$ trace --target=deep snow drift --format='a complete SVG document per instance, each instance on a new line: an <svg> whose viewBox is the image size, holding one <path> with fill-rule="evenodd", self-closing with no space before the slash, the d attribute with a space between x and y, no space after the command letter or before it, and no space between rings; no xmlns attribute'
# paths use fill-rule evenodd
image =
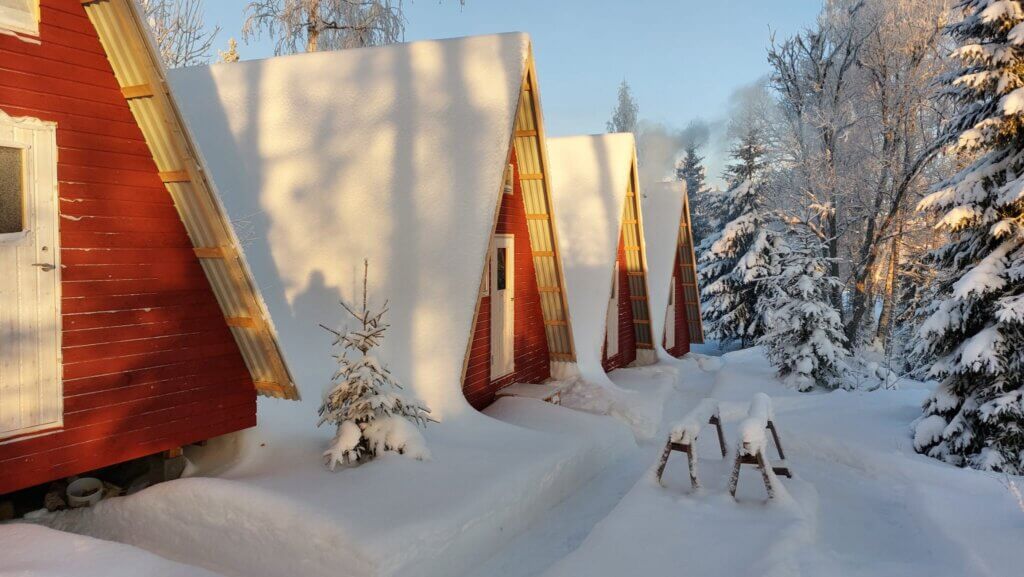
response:
<svg viewBox="0 0 1024 577"><path fill-rule="evenodd" d="M30 524L0 525L0 575L15 577L215 577L214 573L192 566L172 562L151 553L126 545L58 531Z"/></svg>
<svg viewBox="0 0 1024 577"><path fill-rule="evenodd" d="M59 528L136 545L167 557L240 577L275 577L292 573L306 577L425 576L451 577L481 561L600 471L636 446L628 429L612 419L571 410L530 399L503 398L489 408L476 428L433 425L426 432L433 459L420 462L390 453L362 466L327 471L319 454L334 432L315 428L315 402L285 403L261 400L259 428L212 441L210 446L189 452L197 467L191 473L217 477L192 477L162 484L128 497L104 501L92 509L74 511L48 521Z"/></svg>

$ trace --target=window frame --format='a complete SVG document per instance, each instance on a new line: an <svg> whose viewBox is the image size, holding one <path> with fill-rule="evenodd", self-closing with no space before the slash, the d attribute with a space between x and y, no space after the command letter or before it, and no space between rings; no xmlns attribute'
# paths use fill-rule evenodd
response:
<svg viewBox="0 0 1024 577"><path fill-rule="evenodd" d="M7 139L0 137L0 148L9 148L21 151L21 194L22 198L21 207L21 231L4 233L0 231L0 242L5 242L18 241L28 237L31 231L28 205L30 190L29 174L28 173L31 167L29 166L31 146L25 142Z"/></svg>
<svg viewBox="0 0 1024 577"><path fill-rule="evenodd" d="M7 8L0 6L0 33L12 33L16 36L27 36L38 38L39 34L40 6L39 0L27 0L28 8L27 13L17 9Z"/></svg>

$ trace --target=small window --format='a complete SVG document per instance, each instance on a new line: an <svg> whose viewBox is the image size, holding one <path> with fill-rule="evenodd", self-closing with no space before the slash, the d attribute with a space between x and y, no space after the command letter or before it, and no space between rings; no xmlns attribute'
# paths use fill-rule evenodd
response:
<svg viewBox="0 0 1024 577"><path fill-rule="evenodd" d="M506 253L507 249L503 247L498 247L496 255L496 290L506 290L506 263L507 255Z"/></svg>
<svg viewBox="0 0 1024 577"><path fill-rule="evenodd" d="M24 230L24 204L23 149L10 147L0 147L0 234L17 233Z"/></svg>
<svg viewBox="0 0 1024 577"><path fill-rule="evenodd" d="M505 170L504 179L504 185L503 190L505 194L512 195L514 192L514 167L512 163L508 163Z"/></svg>
<svg viewBox="0 0 1024 577"><path fill-rule="evenodd" d="M38 0L0 0L0 28L34 36L38 36Z"/></svg>

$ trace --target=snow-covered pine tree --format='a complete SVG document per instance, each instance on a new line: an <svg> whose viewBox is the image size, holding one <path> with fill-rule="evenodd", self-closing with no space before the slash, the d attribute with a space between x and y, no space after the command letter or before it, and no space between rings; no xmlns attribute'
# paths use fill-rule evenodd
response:
<svg viewBox="0 0 1024 577"><path fill-rule="evenodd" d="M703 318L708 333L715 338L725 341L740 341L747 346L763 336L764 328L757 305L761 289L758 284L758 279L771 275L769 268L772 246L771 232L765 226L761 195L763 179L765 148L761 141L759 131L752 127L746 130L731 154L736 161L727 168L726 176L730 183L729 190L714 196L713 211L720 216L718 222L722 224L703 241L699 249L698 272L700 281Z"/></svg>
<svg viewBox="0 0 1024 577"><path fill-rule="evenodd" d="M954 152L975 152L978 159L922 200L918 208L938 215L950 238L946 244L932 253L932 262L939 268L938 297L932 313L919 330L921 352L937 356L930 374L941 382L925 403L923 417L916 423L914 441L915 450L956 465L1015 474L1024 474L1024 3L1020 0L961 0L962 19L947 29L959 47L954 53L962 68L944 81L958 113L946 126L944 135Z"/></svg>
<svg viewBox="0 0 1024 577"><path fill-rule="evenodd" d="M787 240L778 234L772 234L772 255L778 269L776 275L762 280L763 290L758 305L767 330L759 341L765 348L767 357L787 385L800 391L808 391L817 386L833 389L842 386L840 370L848 355L845 336L839 313L831 303L830 291L841 282L830 274L831 267L824 256L825 250L817 238L799 231L791 231Z"/></svg>
<svg viewBox="0 0 1024 577"><path fill-rule="evenodd" d="M639 107L634 97L630 86L626 80L623 80L618 88L617 103L612 113L612 117L606 124L607 131L611 133L637 133Z"/></svg>
<svg viewBox="0 0 1024 577"><path fill-rule="evenodd" d="M354 330L338 331L320 325L336 336L332 345L342 351L334 356L339 366L332 379L333 387L320 406L318 426L327 422L337 425L336 435L324 457L331 471L339 464L351 464L371 459L383 451L391 451L421 460L430 458L430 454L417 425L424 426L430 421L429 410L416 401L407 398L399 392L402 387L373 353L373 349L379 347L389 326L382 320L388 311L387 301L376 313L369 309L367 294L368 263L364 261L364 277L362 307L357 311L341 300L341 305L359 324Z"/></svg>
<svg viewBox="0 0 1024 577"><path fill-rule="evenodd" d="M695 245L699 245L703 239L709 235L713 226L709 193L706 184L706 175L703 163L704 158L698 154L699 144L691 143L686 146L684 155L677 165L676 170L677 179L686 182L689 201L692 225L692 233Z"/></svg>

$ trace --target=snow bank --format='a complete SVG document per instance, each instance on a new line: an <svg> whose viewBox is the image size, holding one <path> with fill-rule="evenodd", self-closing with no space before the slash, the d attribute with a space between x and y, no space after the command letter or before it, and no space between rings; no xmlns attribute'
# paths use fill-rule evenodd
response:
<svg viewBox="0 0 1024 577"><path fill-rule="evenodd" d="M656 348L662 352L663 341L669 295L677 250L683 205L685 182L643 182L642 208L644 215L644 229L648 271L649 302L651 307L652 327ZM665 357L667 352L659 355Z"/></svg>
<svg viewBox="0 0 1024 577"><path fill-rule="evenodd" d="M321 442L330 432L314 429L310 403L262 403L260 428L213 441L208 447L190 451L197 474L219 473L219 478L192 477L158 485L131 496L105 501L91 509L71 512L52 520L60 528L138 545L168 558L195 563L229 575L255 577L289 575L345 577L382 576L448 577L459 574L483 559L635 445L629 430L614 420L528 399L504 398L495 403L472 429L434 425L425 432L433 459L421 462L389 454L355 468L340 467L334 474L320 465Z"/></svg>
<svg viewBox="0 0 1024 577"><path fill-rule="evenodd" d="M197 567L176 563L130 546L73 534L57 531L36 525L24 524L0 525L0 575L26 577L65 577L73 575L79 577L216 577L212 573Z"/></svg>
<svg viewBox="0 0 1024 577"><path fill-rule="evenodd" d="M329 339L319 325L340 326L343 316L337 300L359 301L363 258L369 258L369 294L377 304L390 300L389 333L379 353L396 377L440 419L472 411L462 396L460 379L488 244L493 228L521 84L531 44L527 35L515 33L296 55L168 71L171 85L232 222L252 231L244 252L265 298L296 381L309 397L315 397L333 371Z"/></svg>

